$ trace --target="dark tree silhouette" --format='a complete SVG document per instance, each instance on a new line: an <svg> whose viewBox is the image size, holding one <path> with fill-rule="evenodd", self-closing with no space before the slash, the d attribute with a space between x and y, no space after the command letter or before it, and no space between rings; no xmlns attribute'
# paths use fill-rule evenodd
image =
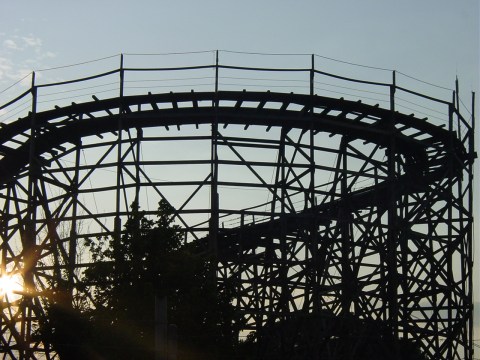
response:
<svg viewBox="0 0 480 360"><path fill-rule="evenodd" d="M178 359L193 360L234 358L238 335L235 330L235 314L228 291L218 292L215 275L217 263L215 259L202 256L195 244L183 244L179 227L173 223L173 209L164 201L160 201L156 220L146 217L136 204L132 204L131 213L125 224L123 235L119 238L89 239L86 245L92 255L92 265L84 271L83 282L94 300L88 308L81 311L72 307L71 300L64 296L56 296L48 308L47 320L41 327L39 332L45 342L51 344L63 359L91 358L112 359L155 359L155 300L166 299L168 322L177 328Z"/></svg>
<svg viewBox="0 0 480 360"><path fill-rule="evenodd" d="M38 334L43 342L52 346L63 359L155 359L155 300L167 299L168 322L177 326L178 360L210 360L231 359L254 360L358 359L425 360L417 345L410 340L395 339L385 324L378 320L360 319L351 314L337 315L327 311L312 313L291 313L282 321L267 323L243 343L239 343L237 330L241 321L230 302L234 295L227 288L220 292L217 288L216 275L217 260L204 256L199 243L183 244L179 227L173 223L173 209L163 200L159 205L156 219L148 219L137 205L133 204L122 236L88 240L86 245L92 255L92 265L84 271L82 293L89 293L92 300L83 299L84 308L75 307L67 281L59 281L50 298L46 320L41 325Z"/></svg>

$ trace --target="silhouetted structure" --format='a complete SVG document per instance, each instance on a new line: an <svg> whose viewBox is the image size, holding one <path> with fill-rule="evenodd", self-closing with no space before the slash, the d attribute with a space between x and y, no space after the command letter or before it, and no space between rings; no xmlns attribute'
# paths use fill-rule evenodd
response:
<svg viewBox="0 0 480 360"><path fill-rule="evenodd" d="M201 241L220 258L218 277L220 287L227 283L237 288L236 308L245 316L240 333L261 332L275 324L292 324L293 316L300 333L325 312L341 318L354 317L366 323L383 324L392 347L413 342L427 359L472 359L472 188L474 152L474 113L467 119L459 111L458 90L450 102L397 86L394 71L392 83L357 80L326 73L315 68L314 59L307 69L242 67L219 64L217 52L216 63L202 66L143 68L126 68L122 55L119 69L81 79L45 84L32 83L31 89L0 107L0 197L2 252L2 273L22 272L26 289L24 294L2 299L1 325L2 333L1 352L14 359L53 357L53 351L33 337L35 325L44 315L41 303L58 280L67 279L73 299L86 288L78 282L78 272L89 266L89 255L81 252L82 239L108 235L119 236L131 202L155 206L161 198L173 205L187 241ZM166 81L167 92L177 84L167 81L172 74L187 73L191 82L201 71L210 71L211 88L187 91L153 93L146 81ZM285 74L305 77L304 90L289 94L290 78L286 79L280 92L235 90L226 79L271 85ZM336 90L357 86L361 100L316 95L320 78L338 81ZM397 111L401 98L436 114L427 119ZM46 96L73 91L69 86L77 86L80 101L47 103ZM277 337L264 346L275 351L290 343ZM104 97L102 85L114 76L115 88ZM387 105L378 106L368 98L382 93ZM27 101L27 112L14 119L15 108ZM82 98L85 87L93 100Z"/></svg>

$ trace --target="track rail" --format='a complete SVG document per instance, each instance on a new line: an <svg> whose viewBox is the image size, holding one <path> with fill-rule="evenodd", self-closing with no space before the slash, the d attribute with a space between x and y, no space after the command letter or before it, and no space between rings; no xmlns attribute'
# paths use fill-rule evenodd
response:
<svg viewBox="0 0 480 360"><path fill-rule="evenodd" d="M238 92L219 91L218 93L183 93L151 94L112 99L98 100L87 103L77 104L35 114L34 119L36 132L35 143L38 153L44 153L67 142L75 142L84 137L118 130L118 121L121 116L123 128L183 126L190 124L207 124L212 122L213 117L218 116L219 124L227 126L231 124L262 125L269 129L273 126L284 126L305 130L351 136L386 147L389 140L388 136L394 134L397 142L398 150L414 162L421 163L425 171L429 171L429 166L426 162L426 149L435 143L447 146L452 141L455 154L459 161L455 164L460 167L467 154L460 141L452 132L421 119L396 112L394 116L390 110L351 101L315 96L276 93ZM0 130L0 152L3 156L0 160L0 181L4 183L28 164L31 140L28 134L32 125L32 115L3 126ZM15 149L5 145L18 135L24 135L24 143L15 143ZM220 106L207 106L197 107L199 102L213 103L219 100ZM256 103L256 107L242 107L243 102ZM300 107L300 110L288 110L289 106ZM415 135L406 135L402 132L413 131ZM223 101L230 102L232 106L223 106ZM392 115L395 117L395 126L391 124ZM125 113L118 115L121 107ZM151 110L144 109L151 106Z"/></svg>

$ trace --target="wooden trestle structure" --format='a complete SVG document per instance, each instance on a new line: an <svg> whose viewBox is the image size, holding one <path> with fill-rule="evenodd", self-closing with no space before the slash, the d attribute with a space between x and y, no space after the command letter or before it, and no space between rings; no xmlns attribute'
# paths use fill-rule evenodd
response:
<svg viewBox="0 0 480 360"><path fill-rule="evenodd" d="M33 336L37 323L44 315L43 305L49 289L60 278L70 283L74 293L90 258L82 249L83 239L119 235L133 200L152 215L160 198L173 204L186 241L206 241L219 260L218 280L220 288L226 281L237 289L235 305L245 318L242 334L298 318L352 315L361 320L381 322L397 339L411 339L429 359L472 359L472 224L474 141L474 114L467 120L461 113L455 92L451 101L440 100L396 85L395 76L390 84L356 80L325 73L315 68L297 69L309 78L306 92L222 90L221 71L287 72L293 69L268 69L222 65L217 57L214 64L173 69L127 68L123 64L116 70L85 78L41 85L33 81L30 89L0 108L5 112L28 98L28 113L0 124L0 225L2 274L20 274L25 290L17 295L2 294L0 353L8 359L51 359L55 353ZM214 89L207 91L144 92L127 95L125 88L128 74L144 71L166 73L201 69L213 71ZM58 91L72 83L81 84L112 75L118 80L118 95L106 98L90 89L90 99L39 110L40 92L52 88ZM385 89L388 99L387 106L315 94L315 80L322 76ZM397 111L397 97L400 92L443 108L442 123Z"/></svg>

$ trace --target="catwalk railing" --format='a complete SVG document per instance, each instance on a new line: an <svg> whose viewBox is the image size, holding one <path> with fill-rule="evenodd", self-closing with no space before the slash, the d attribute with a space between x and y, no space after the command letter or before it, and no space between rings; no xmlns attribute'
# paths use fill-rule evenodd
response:
<svg viewBox="0 0 480 360"><path fill-rule="evenodd" d="M458 83L455 90L428 83L397 71L369 67L330 60L330 67L347 66L349 71L358 75L350 77L325 71L327 59L316 55L267 55L238 53L225 51L209 51L191 54L169 54L161 55L123 54L85 63L36 71L0 93L0 123L8 124L32 111L43 111L54 107L91 100L92 94L99 98L113 98L151 91L156 92L173 91L177 92L228 91L257 91L294 92L298 94L316 94L324 96L341 97L347 100L361 100L365 103L394 109L405 113L412 112L417 116L428 117L428 121L445 126L449 124L447 107L453 105L453 111L458 115L461 108L468 113L469 118L460 117L455 125L463 135L472 125L473 109L465 106L459 95ZM209 63L193 63L192 58L204 61L208 57L213 57ZM253 65L249 66L236 65L242 61ZM79 78L71 79L72 73L78 74ZM272 62L279 63L279 67L271 67ZM270 67L263 65L266 57ZM83 76L87 66L90 74ZM93 75L99 68L106 70ZM114 61L120 65L115 68Z"/></svg>

